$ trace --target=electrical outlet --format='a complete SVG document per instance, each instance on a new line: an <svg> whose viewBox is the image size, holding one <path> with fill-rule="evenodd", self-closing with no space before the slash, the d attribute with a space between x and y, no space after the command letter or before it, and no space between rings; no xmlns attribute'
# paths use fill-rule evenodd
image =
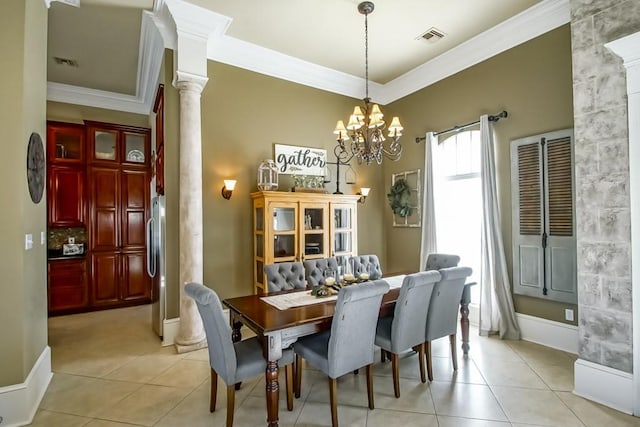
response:
<svg viewBox="0 0 640 427"><path fill-rule="evenodd" d="M570 321L574 321L574 313L573 309L565 309L565 320Z"/></svg>
<svg viewBox="0 0 640 427"><path fill-rule="evenodd" d="M68 237L68 243L70 244L74 244L75 242L75 237Z"/></svg>

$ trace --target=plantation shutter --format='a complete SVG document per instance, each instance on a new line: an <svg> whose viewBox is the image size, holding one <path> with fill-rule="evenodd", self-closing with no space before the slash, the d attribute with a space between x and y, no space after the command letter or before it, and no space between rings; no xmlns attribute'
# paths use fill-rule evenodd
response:
<svg viewBox="0 0 640 427"><path fill-rule="evenodd" d="M513 280L515 293L570 303L577 303L576 284L576 255L574 191L573 176L573 134L571 129L514 140L511 145L512 191Z"/></svg>

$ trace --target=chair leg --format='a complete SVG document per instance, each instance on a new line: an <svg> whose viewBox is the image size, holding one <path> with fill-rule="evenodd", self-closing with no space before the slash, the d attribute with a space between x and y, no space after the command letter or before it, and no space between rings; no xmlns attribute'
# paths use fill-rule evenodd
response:
<svg viewBox="0 0 640 427"><path fill-rule="evenodd" d="M429 381L433 381L432 363L431 348L431 342L427 341L425 344L426 355L427 371Z"/></svg>
<svg viewBox="0 0 640 427"><path fill-rule="evenodd" d="M385 350L381 348L381 361L382 363L386 362L385 351Z"/></svg>
<svg viewBox="0 0 640 427"><path fill-rule="evenodd" d="M393 384L395 397L398 398L400 397L399 372L398 354L390 352L390 356L392 364Z"/></svg>
<svg viewBox="0 0 640 427"><path fill-rule="evenodd" d="M457 371L458 368L457 361L456 338L456 334L449 335L450 341L451 352L454 371Z"/></svg>
<svg viewBox="0 0 640 427"><path fill-rule="evenodd" d="M367 385L367 390L369 409L373 410L374 408L374 396L373 383L372 368L372 364L370 364L366 366Z"/></svg>
<svg viewBox="0 0 640 427"><path fill-rule="evenodd" d="M301 356L296 354L295 359L295 363L296 367L295 372L295 383L294 387L295 395L296 398L300 398L301 392L301 388L302 366L302 358Z"/></svg>
<svg viewBox="0 0 640 427"><path fill-rule="evenodd" d="M286 388L287 408L289 411L293 411L293 379L294 374L293 369L293 363L285 366L285 376Z"/></svg>
<svg viewBox="0 0 640 427"><path fill-rule="evenodd" d="M232 427L233 425L234 416L235 396L235 384L227 385L227 408L226 423L226 427Z"/></svg>
<svg viewBox="0 0 640 427"><path fill-rule="evenodd" d="M338 427L337 404L337 380L333 378L328 378L329 380L330 403L331 411L332 427Z"/></svg>
<svg viewBox="0 0 640 427"><path fill-rule="evenodd" d="M218 376L214 369L212 367L211 370L211 379L210 402L210 412L214 412L216 408L217 392L217 384Z"/></svg>
<svg viewBox="0 0 640 427"><path fill-rule="evenodd" d="M359 373L359 369L357 369L353 371L354 376L355 375L358 375Z"/></svg>
<svg viewBox="0 0 640 427"><path fill-rule="evenodd" d="M425 368L424 359L425 356L424 343L419 346L418 347L418 359L420 371L421 382L424 383L426 382Z"/></svg>

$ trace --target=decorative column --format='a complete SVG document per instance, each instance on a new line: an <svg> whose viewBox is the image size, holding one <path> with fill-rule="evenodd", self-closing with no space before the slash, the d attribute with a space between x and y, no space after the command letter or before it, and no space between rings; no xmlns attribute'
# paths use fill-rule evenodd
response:
<svg viewBox="0 0 640 427"><path fill-rule="evenodd" d="M174 86L179 89L180 99L180 161L179 166L180 210L179 214L180 228L180 321L178 334L176 338L176 346L178 353L192 351L206 346L206 339L201 319L194 300L185 294L184 287L189 282L203 283L203 241L202 186L201 111L200 96L208 79L202 76L176 71Z"/></svg>

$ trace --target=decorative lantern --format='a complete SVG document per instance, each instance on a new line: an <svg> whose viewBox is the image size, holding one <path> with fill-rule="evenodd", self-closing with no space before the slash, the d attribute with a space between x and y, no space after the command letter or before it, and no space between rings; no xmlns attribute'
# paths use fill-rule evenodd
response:
<svg viewBox="0 0 640 427"><path fill-rule="evenodd" d="M276 164L272 159L267 159L262 161L258 168L258 189L262 191L269 191L278 189L278 169Z"/></svg>

